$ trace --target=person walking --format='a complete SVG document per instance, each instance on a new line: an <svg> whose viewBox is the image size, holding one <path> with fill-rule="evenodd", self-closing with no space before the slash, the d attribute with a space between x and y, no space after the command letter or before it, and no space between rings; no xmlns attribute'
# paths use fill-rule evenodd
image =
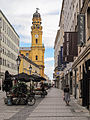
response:
<svg viewBox="0 0 90 120"><path fill-rule="evenodd" d="M64 88L64 99L66 103L67 106L69 106L70 98L70 92L69 85L65 85L67 86Z"/></svg>

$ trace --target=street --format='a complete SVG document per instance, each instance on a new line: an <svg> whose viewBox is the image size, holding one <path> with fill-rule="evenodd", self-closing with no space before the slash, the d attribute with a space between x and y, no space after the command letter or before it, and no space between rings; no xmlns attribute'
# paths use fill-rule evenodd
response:
<svg viewBox="0 0 90 120"><path fill-rule="evenodd" d="M63 92L59 89L55 88L51 88L48 93L48 95L44 98L36 97L36 104L33 106L17 105L19 106L8 106L4 104L3 99L4 96L2 92L0 92L0 120L77 120L75 119L80 120L90 120L90 115L87 109L77 104L73 97L71 97L71 99L70 106L66 106L65 103L62 98Z"/></svg>

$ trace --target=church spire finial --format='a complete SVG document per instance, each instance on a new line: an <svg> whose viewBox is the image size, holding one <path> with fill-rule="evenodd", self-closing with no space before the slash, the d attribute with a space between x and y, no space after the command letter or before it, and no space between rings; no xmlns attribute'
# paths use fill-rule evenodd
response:
<svg viewBox="0 0 90 120"><path fill-rule="evenodd" d="M39 12L37 11L41 9L37 8L36 8L36 12Z"/></svg>

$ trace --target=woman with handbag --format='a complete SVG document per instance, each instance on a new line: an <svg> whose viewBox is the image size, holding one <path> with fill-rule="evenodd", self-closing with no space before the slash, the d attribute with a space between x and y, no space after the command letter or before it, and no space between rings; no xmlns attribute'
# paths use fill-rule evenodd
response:
<svg viewBox="0 0 90 120"><path fill-rule="evenodd" d="M66 85L65 89L64 87L64 95L63 99L65 100L67 106L69 106L70 98L70 92L69 85Z"/></svg>

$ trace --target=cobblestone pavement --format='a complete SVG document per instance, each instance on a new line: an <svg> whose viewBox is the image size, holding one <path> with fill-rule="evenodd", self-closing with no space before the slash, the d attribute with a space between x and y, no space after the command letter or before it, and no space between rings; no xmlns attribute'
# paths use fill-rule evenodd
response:
<svg viewBox="0 0 90 120"><path fill-rule="evenodd" d="M6 106L3 101L3 95L0 94L0 120L90 120L90 115L88 111L88 110L81 106L77 104L75 100L72 97L71 99L70 106L65 106L65 102L62 99L62 94L63 94L61 90L60 89L52 88L51 89L48 94L44 99L39 97L38 96L37 101L35 105L33 106L19 106L21 105L15 106Z"/></svg>
<svg viewBox="0 0 90 120"><path fill-rule="evenodd" d="M8 106L4 104L4 101L5 93L0 91L0 120L4 120L8 119L14 115L19 111L21 111L19 110L24 108L24 106Z"/></svg>
<svg viewBox="0 0 90 120"><path fill-rule="evenodd" d="M77 104L73 98L70 99L72 99L70 103L70 106L65 106L65 102L63 101L62 96L63 94L61 90L54 88L52 88L48 95L43 99L40 103L33 111L26 120L90 120L90 116L88 110L87 110L83 107Z"/></svg>
<svg viewBox="0 0 90 120"><path fill-rule="evenodd" d="M0 120L26 120L26 119L29 115L39 104L39 103L44 99L39 97L41 96L37 96L36 98L36 102L34 106L21 105L17 105L16 107L16 105L10 106L5 105L4 102L5 93L0 91Z"/></svg>

